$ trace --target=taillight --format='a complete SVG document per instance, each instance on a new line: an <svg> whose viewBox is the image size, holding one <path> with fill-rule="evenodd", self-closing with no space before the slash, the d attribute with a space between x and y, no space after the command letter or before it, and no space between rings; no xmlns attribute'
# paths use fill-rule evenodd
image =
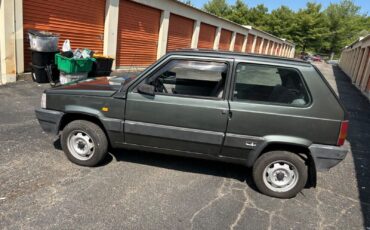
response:
<svg viewBox="0 0 370 230"><path fill-rule="evenodd" d="M348 120L344 121L342 121L341 124L340 131L337 143L338 146L342 146L344 144L347 137L348 129Z"/></svg>

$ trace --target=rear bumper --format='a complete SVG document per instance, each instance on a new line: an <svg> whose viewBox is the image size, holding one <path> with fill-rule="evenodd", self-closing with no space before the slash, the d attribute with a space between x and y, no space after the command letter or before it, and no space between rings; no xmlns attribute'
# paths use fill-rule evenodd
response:
<svg viewBox="0 0 370 230"><path fill-rule="evenodd" d="M347 148L342 146L340 147L327 145L313 144L309 147L310 151L315 163L316 169L318 171L326 171L340 163L343 159L344 160L348 152Z"/></svg>
<svg viewBox="0 0 370 230"><path fill-rule="evenodd" d="M58 134L60 122L62 117L65 114L63 113L58 111L43 109L37 109L35 110L36 116L40 124L40 125L45 132L51 133L56 135L57 134Z"/></svg>

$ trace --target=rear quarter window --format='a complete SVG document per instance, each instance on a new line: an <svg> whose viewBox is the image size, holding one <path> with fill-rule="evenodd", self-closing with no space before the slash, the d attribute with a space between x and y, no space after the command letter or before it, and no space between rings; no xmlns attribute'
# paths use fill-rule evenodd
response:
<svg viewBox="0 0 370 230"><path fill-rule="evenodd" d="M276 104L294 106L305 106L309 104L310 100L308 92L300 73L297 69L278 66L246 63L239 63L236 68L233 101L241 101L258 102Z"/></svg>

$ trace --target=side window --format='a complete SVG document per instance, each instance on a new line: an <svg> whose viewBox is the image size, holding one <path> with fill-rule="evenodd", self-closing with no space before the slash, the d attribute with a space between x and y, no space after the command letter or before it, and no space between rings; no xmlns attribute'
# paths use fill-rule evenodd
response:
<svg viewBox="0 0 370 230"><path fill-rule="evenodd" d="M308 93L305 87L302 79L298 71L293 69L275 66L253 64L241 63L237 66L236 72L235 87L233 101L253 101L273 103L300 106L308 105L309 101Z"/></svg>
<svg viewBox="0 0 370 230"><path fill-rule="evenodd" d="M218 98L222 98L225 84L228 67L226 63L215 62L180 60L172 60L162 68L148 80L147 84L152 84L155 88L155 92L161 94L176 95L197 96Z"/></svg>

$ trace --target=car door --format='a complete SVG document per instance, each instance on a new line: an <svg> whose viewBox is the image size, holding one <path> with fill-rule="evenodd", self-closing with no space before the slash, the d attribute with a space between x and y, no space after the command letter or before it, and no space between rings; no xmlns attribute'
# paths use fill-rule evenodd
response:
<svg viewBox="0 0 370 230"><path fill-rule="evenodd" d="M218 155L225 135L229 110L229 106L225 98L226 93L224 87L229 81L233 60L215 58L211 59L180 57L173 57L163 61L161 67L144 77L142 81L129 90L127 97L125 119L125 140L127 144L195 153ZM155 87L154 95L143 94L138 91L138 87L143 84L151 85Z"/></svg>
<svg viewBox="0 0 370 230"><path fill-rule="evenodd" d="M227 157L245 159L251 151L263 146L266 136L271 139L278 138L279 141L282 136L308 137L307 132L315 128L306 120L309 113L310 96L301 75L296 68L267 64L241 62L236 64L233 78L233 90L230 94L230 112L232 116L228 123L227 131L224 144L221 155Z"/></svg>

